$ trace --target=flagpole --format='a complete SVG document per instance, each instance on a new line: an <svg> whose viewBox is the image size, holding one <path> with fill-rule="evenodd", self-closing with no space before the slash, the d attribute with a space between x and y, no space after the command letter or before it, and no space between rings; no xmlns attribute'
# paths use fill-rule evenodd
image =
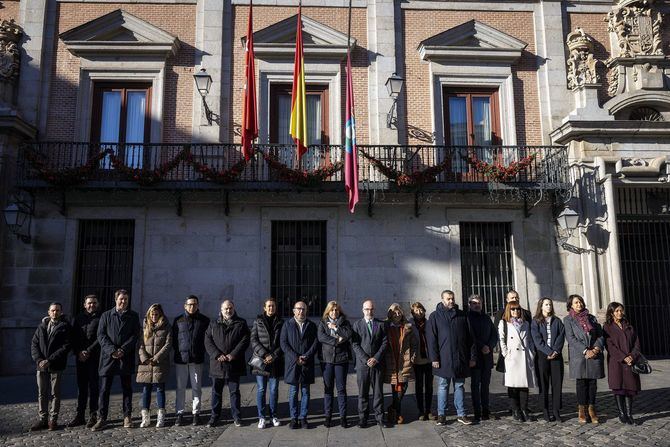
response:
<svg viewBox="0 0 670 447"><path fill-rule="evenodd" d="M347 43L347 52L350 53L351 47L350 40L351 42L351 26L352 6L352 0L349 0L348 13L348 22Z"/></svg>

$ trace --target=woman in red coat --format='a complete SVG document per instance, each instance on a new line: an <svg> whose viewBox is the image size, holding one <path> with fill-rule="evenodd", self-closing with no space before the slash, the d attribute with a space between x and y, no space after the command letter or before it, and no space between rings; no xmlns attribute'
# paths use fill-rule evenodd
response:
<svg viewBox="0 0 670 447"><path fill-rule="evenodd" d="M619 414L619 420L625 424L636 425L632 415L632 407L633 397L638 394L641 388L639 375L634 373L631 368L640 357L640 347L638 338L633 328L626 319L623 304L616 302L611 302L607 308L606 321L604 327L606 346L608 353L608 379L609 387L613 392Z"/></svg>

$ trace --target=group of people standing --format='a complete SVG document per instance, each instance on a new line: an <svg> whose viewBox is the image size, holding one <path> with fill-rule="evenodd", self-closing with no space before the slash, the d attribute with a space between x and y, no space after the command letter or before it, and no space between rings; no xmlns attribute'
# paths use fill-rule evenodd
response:
<svg viewBox="0 0 670 447"><path fill-rule="evenodd" d="M216 426L221 420L223 387L228 386L232 421L241 427L240 379L250 366L257 383L258 428L281 425L277 409L279 379L283 378L289 387L290 429L307 428L311 385L315 382L315 359L319 359L323 377L325 426L333 426L335 389L341 427L348 427L347 398L347 374L350 361L355 358L358 390L358 427L367 427L371 411L378 426L405 423L402 403L410 382L415 381L415 394L420 420L436 419L437 425L445 425L451 384L458 421L466 425L491 418L489 392L492 368L503 372L514 419L521 421L532 419L528 409L528 389L539 385L546 421L561 421L563 366L563 345L568 342L570 378L576 380L579 423L598 422L595 401L597 379L604 377L604 349L608 350L609 384L614 393L621 422L632 424L632 399L640 391L640 380L631 368L641 354L638 341L620 303L610 303L604 330L577 294L568 297L568 314L562 322L554 313L553 302L548 298L539 299L535 316L521 308L516 291L507 293L505 308L497 314L495 324L482 310L482 298L474 294L468 299L469 312L458 309L453 291L444 290L434 312L427 319L425 306L418 302L412 303L410 319L397 302L388 307L385 320L375 318L375 304L370 298L362 303L363 317L351 323L336 300L328 303L318 324L307 318L308 305L300 300L293 305L293 317L284 321L277 313L277 303L271 298L264 302L263 310L249 330L245 320L237 315L232 300L223 301L216 321L200 313L198 297L191 295L185 299L184 312L170 324L160 304L151 304L141 325L139 315L130 309L128 291L115 291L115 307L101 314L95 294L85 297L83 311L70 322L62 315L62 305L53 302L32 340L32 356L37 366L39 418L30 430L56 429L60 404L61 377L70 351L75 354L78 391L77 415L67 426L85 425L96 432L106 426L113 377L120 376L123 398L124 427L132 427L132 375L142 387L140 428L151 425L151 396L155 389L157 412L156 427L165 426L165 386L173 358L177 381L175 426L186 424L185 393L189 381L192 389L192 425L200 425L202 375L206 352L210 358L209 373L212 380L212 410L207 426ZM469 376L475 421L467 416L464 400L464 383ZM384 410L383 384L389 384L392 397L391 405ZM433 378L437 376L437 415L432 414ZM496 364L493 353L499 343L500 356ZM252 356L247 363L245 352L251 345Z"/></svg>

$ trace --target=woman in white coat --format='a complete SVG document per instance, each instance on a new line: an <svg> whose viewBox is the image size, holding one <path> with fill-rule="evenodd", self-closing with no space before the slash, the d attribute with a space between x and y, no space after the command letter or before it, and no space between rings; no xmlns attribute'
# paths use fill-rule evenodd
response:
<svg viewBox="0 0 670 447"><path fill-rule="evenodd" d="M501 350L505 363L504 384L508 388L512 406L514 420L524 422L532 419L528 411L528 398L529 388L534 388L536 382L534 366L534 349L529 322L525 320L519 302L513 301L507 304L498 328Z"/></svg>

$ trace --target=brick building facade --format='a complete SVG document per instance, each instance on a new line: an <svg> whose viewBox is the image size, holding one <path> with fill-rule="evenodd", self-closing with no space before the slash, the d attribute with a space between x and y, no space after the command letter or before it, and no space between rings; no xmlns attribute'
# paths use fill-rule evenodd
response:
<svg viewBox="0 0 670 447"><path fill-rule="evenodd" d="M314 142L299 167L286 138L286 106L292 77L297 1L257 0L253 2L260 135L255 157L232 182L213 175L239 166L248 0L22 0L0 2L0 39L3 63L0 67L0 203L26 206L24 224L0 227L0 374L30 373L29 338L50 301L62 301L67 314L78 312L84 294L97 293L108 307L114 288L130 289L133 309L143 313L150 304L161 301L172 319L179 312L185 295L200 295L204 313L214 316L223 297L235 300L239 314L251 321L268 295L278 297L283 314L297 297L307 301L315 318L330 298L341 301L347 314L358 315L363 297L376 298L380 315L389 304L421 301L432 311L443 289L454 289L461 304L469 293L483 294L487 313L497 311L508 288L519 290L524 306L533 309L542 295L563 303L569 293L582 294L592 312L602 314L610 301L624 301L652 355L670 355L667 337L656 337L670 315L670 78L670 7L663 1L430 1L352 0L351 35L361 200L353 215L348 212L340 171L304 186L287 180L263 158L272 157L292 169L321 169L341 161L344 132L348 1L303 0L306 71ZM213 82L203 102L192 77L204 67ZM396 104L384 85L394 73L405 79ZM410 175L438 166L440 171L423 183ZM411 177L409 186L396 178L401 172Z"/></svg>

